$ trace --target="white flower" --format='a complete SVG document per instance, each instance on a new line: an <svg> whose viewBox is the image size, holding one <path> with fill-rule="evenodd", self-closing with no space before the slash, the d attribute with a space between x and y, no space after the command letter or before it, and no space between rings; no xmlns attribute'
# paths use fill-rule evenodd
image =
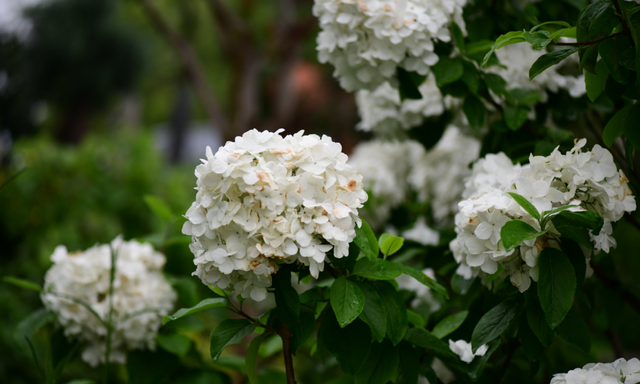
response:
<svg viewBox="0 0 640 384"><path fill-rule="evenodd" d="M22 40L26 40L32 28L30 21L25 18L24 11L31 7L51 1L52 0L12 0L0 2L0 32L11 34Z"/></svg>
<svg viewBox="0 0 640 384"><path fill-rule="evenodd" d="M364 187L371 195L366 209L361 212L362 217L372 226L379 227L389 218L391 210L397 207L408 198L411 190L408 179L416 163L420 162L425 153L424 148L420 143L410 140L401 142L395 141L372 140L359 143L355 148L349 160L349 164L363 177Z"/></svg>
<svg viewBox="0 0 640 384"><path fill-rule="evenodd" d="M196 169L197 183L196 199L185 215L188 221L183 225L183 233L194 236L190 248L195 257L196 270L194 274L205 284L236 291L246 298L250 297L257 301L264 300L271 285L271 274L278 270L279 264L299 262L309 267L311 274L316 278L323 269L329 250L337 259L347 255L349 244L355 236L355 225L360 225L358 210L368 198L363 188L362 179L346 162L348 157L341 151L341 145L333 142L329 136L303 135L303 131L282 138L278 132L258 131L254 129L227 143L214 154L207 146L206 157Z"/></svg>
<svg viewBox="0 0 640 384"><path fill-rule="evenodd" d="M505 223L514 219L522 221L541 231L540 224L510 197L507 192L514 192L526 197L541 213L566 205L573 205L572 211L587 210L595 211L603 217L604 224L599 234L590 234L596 253L603 249L606 253L617 244L611 236L612 230L611 223L617 221L627 212L635 210L635 201L622 171L618 171L609 152L597 145L591 151L582 152L586 140L577 140L572 150L563 155L557 148L548 156L531 156L527 165L514 165L505 154L489 155L474 165L472 175L466 182L466 189L463 195L466 199L459 203L460 211L455 218L457 238L451 242L450 247L457 262L466 267L458 271L468 279L481 273L494 274L501 265L513 284L524 293L538 277L538 256L544 247L560 247L560 235L553 227L543 236L525 241L514 249L507 251L500 238L500 232ZM590 256L586 255L586 263Z"/></svg>
<svg viewBox="0 0 640 384"><path fill-rule="evenodd" d="M468 364L472 362L475 356L484 356L488 350L488 346L486 344L479 347L475 353L472 352L472 345L464 340L459 340L454 342L449 338L449 346L451 351L460 357L460 359Z"/></svg>
<svg viewBox="0 0 640 384"><path fill-rule="evenodd" d="M464 179L470 175L469 164L478 158L480 151L480 143L477 139L464 135L458 127L451 125L446 130L442 137L435 147L428 151L419 162L417 162L409 180L414 189L418 192L419 201L427 201L431 203L432 215L436 223L444 226L449 225L458 209L458 205L464 189Z"/></svg>
<svg viewBox="0 0 640 384"><path fill-rule="evenodd" d="M357 128L363 131L373 131L379 134L392 136L395 131L408 129L418 126L424 122L425 117L437 116L443 113L445 109L445 103L432 75L429 75L426 80L419 88L422 99L407 99L401 102L399 92L386 81L373 91L361 90L356 93L356 101L359 114L362 119ZM449 96L446 104L451 104Z"/></svg>
<svg viewBox="0 0 640 384"><path fill-rule="evenodd" d="M640 383L640 360L633 358L627 361L623 357L611 363L591 363L586 365L582 368L577 368L572 370L567 373L555 374L550 384L615 384L619 383L630 384L635 384Z"/></svg>
<svg viewBox="0 0 640 384"><path fill-rule="evenodd" d="M434 52L434 42L439 41L447 42L451 40L449 26L453 20L463 29L462 8L466 0L431 0L425 1L411 0L314 0L313 14L318 17L321 30L317 40L319 62L329 62L335 66L334 76L338 78L342 87L349 91L364 89L374 90L386 81L395 82L396 67L400 67L426 75L431 67L438 61L438 57Z"/></svg>
<svg viewBox="0 0 640 384"><path fill-rule="evenodd" d="M55 313L67 336L78 339L85 344L82 358L93 366L104 361L107 329L95 315L81 305L67 297L84 302L105 322L109 319L109 301L113 301L113 323L112 346L110 361L124 363L127 349L155 348L155 336L161 324L161 317L169 312L173 307L176 295L168 282L164 279L161 270L165 262L165 257L156 251L148 244L142 244L132 240L127 242L117 238L111 244L97 245L83 252L69 253L65 246L58 246L51 258L54 264L46 273L44 291L41 297L46 308ZM116 253L116 268L113 297L109 295L111 263L111 248Z"/></svg>
<svg viewBox="0 0 640 384"><path fill-rule="evenodd" d="M424 217L419 217L416 222L412 228L403 232L402 237L408 240L412 240L421 244L426 245L438 245L440 238L439 232L432 229L427 226Z"/></svg>
<svg viewBox="0 0 640 384"><path fill-rule="evenodd" d="M415 309L423 304L427 305L430 313L438 311L441 306L440 302L435 299L430 289L423 284L404 274L395 279L400 289L406 290L414 293L415 297L411 303L411 307ZM435 274L432 268L426 268L421 272L433 279L435 279Z"/></svg>
<svg viewBox="0 0 640 384"><path fill-rule="evenodd" d="M539 91L544 102L547 98L547 90L556 93L560 88L565 89L569 92L572 97L580 97L586 93L584 75L573 76L567 75L562 75L558 72L557 67L551 67L540 74L532 80L529 80L529 70L534 62L541 56L547 53L545 50L535 50L528 44L512 44L495 51L500 63L505 66L494 66L487 68L487 72L495 73L503 77L506 81L508 90L519 88ZM571 64L576 59L572 56L566 61Z"/></svg>

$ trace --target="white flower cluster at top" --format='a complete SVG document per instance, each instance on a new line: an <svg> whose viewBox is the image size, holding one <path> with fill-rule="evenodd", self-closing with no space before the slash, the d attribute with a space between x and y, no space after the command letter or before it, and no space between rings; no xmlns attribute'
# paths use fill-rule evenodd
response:
<svg viewBox="0 0 640 384"><path fill-rule="evenodd" d="M612 223L620 219L624 213L635 210L636 203L622 171L618 171L610 152L596 144L591 151L582 152L586 139L578 140L572 150L563 155L557 148L548 156L530 156L528 166L513 165L510 159L502 153L488 156L475 164L464 195L467 199L459 203L460 211L455 218L457 237L449 244L460 266L458 273L468 278L480 271L490 274L496 273L500 264L510 276L512 283L522 292L528 289L532 280L538 281L538 256L543 247L557 245L558 232L552 229L546 235L526 241L511 251L506 251L500 237L500 230L506 222L516 219L526 222L537 230L541 229L538 222L520 207L507 192L515 192L526 198L541 212L571 204L579 204L582 208L598 212L605 220L599 235L589 234L597 252L601 250L607 252L617 244L612 236Z"/></svg>
<svg viewBox="0 0 640 384"><path fill-rule="evenodd" d="M401 141L393 141L371 140L358 144L349 159L349 164L363 177L365 189L370 193L368 208L361 212L361 216L372 226L380 228L388 218L392 209L397 207L408 198L411 191L408 179L415 165L421 161L425 152L424 147L419 143L411 140Z"/></svg>
<svg viewBox="0 0 640 384"><path fill-rule="evenodd" d="M356 101L361 120L357 127L361 131L372 131L383 134L391 134L399 130L406 130L418 126L423 123L425 117L441 115L445 109L445 100L435 82L433 75L429 75L426 80L419 88L422 99L408 99L401 102L399 92L386 82L373 91L361 90L356 93Z"/></svg>
<svg viewBox="0 0 640 384"><path fill-rule="evenodd" d="M41 297L46 308L56 314L58 322L64 327L65 335L81 340L85 345L82 355L83 360L94 366L104 361L106 344L107 329L102 321L108 322L111 300L113 307L112 321L113 327L110 362L125 363L127 349L155 348L155 338L161 323L161 317L171 311L177 296L162 274L161 269L165 263L165 256L155 251L150 244L142 244L135 241L123 241L118 237L110 244L97 245L83 252L69 253L65 246L58 246L51 258L54 264L46 273L44 291ZM113 298L109 295L112 248L116 255L116 268L113 286ZM84 302L103 320L99 319L79 302Z"/></svg>
<svg viewBox="0 0 640 384"><path fill-rule="evenodd" d="M555 374L550 384L616 384L620 383L629 384L635 384L640 383L640 360L633 358L627 361L623 357L611 363L586 364L583 368L577 368L572 370L567 373Z"/></svg>
<svg viewBox="0 0 640 384"><path fill-rule="evenodd" d="M548 52L544 50L535 50L528 44L513 44L496 50L495 52L501 64L505 66L493 66L486 69L487 72L494 73L502 76L507 83L507 89L511 90L517 88L539 91L544 102L548 98L547 89L555 93L561 88L567 90L572 97L580 97L586 93L584 75L573 76L560 74L557 66L549 68L540 74L532 80L529 80L529 71L533 63L541 56ZM575 55L569 58L566 62L570 63L574 60Z"/></svg>
<svg viewBox="0 0 640 384"><path fill-rule="evenodd" d="M449 28L453 20L463 29L462 8L467 0L315 0L313 12L319 19L321 31L317 39L320 62L329 62L335 66L334 74L339 80L342 87L348 91L364 89L374 90L386 81L395 81L396 66L425 75L438 60L438 56L434 53L434 41L438 40L447 42L451 40Z"/></svg>
<svg viewBox="0 0 640 384"><path fill-rule="evenodd" d="M454 125L448 127L443 136L436 146L427 152L423 159L416 164L410 178L409 182L418 193L418 198L422 201L429 201L431 204L433 219L441 225L449 225L452 218L458 210L458 204L464 190L464 179L471 175L469 164L478 159L481 145L478 139L465 135Z"/></svg>
<svg viewBox="0 0 640 384"><path fill-rule="evenodd" d="M257 301L263 301L271 284L271 274L278 270L278 263L293 263L297 261L309 267L312 275L317 278L327 259L326 253L332 250L336 259L348 255L349 244L355 236L355 224L360 225L358 210L368 198L363 188L362 177L347 164L347 156L341 152L341 145L332 141L329 136L303 135L303 131L283 137L277 132L260 132L254 129L227 143L214 154L208 146L204 163L196 167L197 185L196 199L185 215L188 221L184 224L183 233L194 236L190 248L194 255L197 268L194 273L206 284L234 290Z"/></svg>

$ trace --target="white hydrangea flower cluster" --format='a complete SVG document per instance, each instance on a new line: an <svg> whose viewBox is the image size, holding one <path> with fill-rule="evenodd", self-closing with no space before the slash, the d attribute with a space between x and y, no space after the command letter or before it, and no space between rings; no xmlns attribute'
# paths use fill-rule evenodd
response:
<svg viewBox="0 0 640 384"><path fill-rule="evenodd" d="M399 91L386 82L373 91L361 90L356 93L356 102L361 121L356 128L363 131L372 131L383 134L392 134L400 130L406 130L418 126L423 123L425 117L441 115L445 110L445 104L451 104L451 97L444 98L436 85L434 77L431 73L419 88L423 99L409 99L401 101Z"/></svg>
<svg viewBox="0 0 640 384"><path fill-rule="evenodd" d="M620 383L629 384L635 384L640 383L640 360L633 358L627 361L623 357L611 363L591 363L586 365L582 368L577 368L572 370L567 373L555 374L550 383L551 384L616 384Z"/></svg>
<svg viewBox="0 0 640 384"><path fill-rule="evenodd" d="M319 62L329 62L335 66L334 76L338 78L342 87L348 91L363 89L374 90L386 81L395 81L396 66L425 75L438 60L438 56L434 52L434 41L438 40L446 42L451 40L449 26L453 20L463 29L462 8L467 0L315 0L313 10L314 15L319 18L321 31L317 39Z"/></svg>
<svg viewBox="0 0 640 384"><path fill-rule="evenodd" d="M396 141L371 140L357 144L349 160L349 164L363 177L365 189L371 194L367 208L360 214L371 226L380 227L389 218L391 210L407 199L411 191L408 179L414 167L422 158L425 152L424 148L420 143L411 140Z"/></svg>
<svg viewBox="0 0 640 384"><path fill-rule="evenodd" d="M479 347L475 353L473 353L471 344L462 339L454 342L453 340L449 339L449 344L450 350L454 353L459 356L462 361L468 364L471 363L476 356L484 356L488 350L488 346L486 344Z"/></svg>
<svg viewBox="0 0 640 384"><path fill-rule="evenodd" d="M436 300L431 291L431 289L414 279L404 274L395 279L400 289L406 290L415 293L415 297L412 301L410 305L414 309L425 304L429 307L429 314L438 311L441 307L440 302ZM430 268L426 268L421 272L435 280L435 272Z"/></svg>
<svg viewBox="0 0 640 384"><path fill-rule="evenodd" d="M505 67L499 66L493 66L486 69L487 72L498 74L506 80L508 90L519 88L539 91L544 101L548 98L547 90L557 93L560 88L567 90L572 97L582 97L586 92L584 75L573 76L569 75L563 75L558 72L559 67L551 67L540 74L532 80L529 80L529 70L534 62L541 56L548 52L544 50L535 50L528 44L513 44L496 50L495 52L499 60ZM571 56L567 62L574 60Z"/></svg>
<svg viewBox="0 0 640 384"><path fill-rule="evenodd" d="M603 228L597 236L590 232L597 253L601 250L607 252L617 244L612 236L612 223L618 220L627 212L635 210L636 204L623 172L617 170L610 152L596 144L591 151L582 152L586 139L578 140L572 150L563 155L557 147L550 156L531 156L529 165L512 165L510 160L504 154L490 155L476 163L464 194L468 198L459 203L460 211L455 218L457 237L449 244L455 258L461 265L459 273L465 277L482 272L489 274L496 273L500 264L510 276L512 283L522 292L528 289L532 280L538 281L538 256L543 247L558 246L558 233L552 228L546 235L526 241L511 251L506 251L500 237L500 230L505 223L514 219L523 221L540 231L539 223L518 205L508 192L515 192L526 198L541 212L572 204L579 204L581 208L595 211L604 218Z"/></svg>
<svg viewBox="0 0 640 384"><path fill-rule="evenodd" d="M432 214L435 222L441 225L447 225L451 223L453 215L458 211L458 204L464 190L464 179L470 176L469 164L478 159L480 152L481 144L478 139L464 135L458 127L451 125L447 129L436 146L426 153L422 160L416 163L409 182L418 193L419 200L431 202Z"/></svg>
<svg viewBox="0 0 640 384"><path fill-rule="evenodd" d="M303 135L303 131L283 137L277 132L260 132L254 129L227 143L214 154L208 146L203 164L196 167L197 185L196 199L187 212L183 233L194 236L190 248L194 255L197 268L194 273L205 284L238 291L243 297L261 301L267 297L267 288L271 286L271 274L278 270L278 264L299 262L309 267L312 275L317 278L327 259L326 253L332 250L336 259L348 255L349 244L355 236L355 225L362 225L357 211L368 198L363 188L362 177L347 164L347 156L341 152L341 145L332 141L329 136Z"/></svg>
<svg viewBox="0 0 640 384"><path fill-rule="evenodd" d="M63 326L65 335L82 341L85 345L82 355L83 360L95 367L99 362L104 362L106 345L107 328L95 315L78 303L79 300L89 306L104 322L108 322L111 299L113 307L112 323L113 327L110 362L125 363L127 349L155 348L155 337L160 326L162 316L172 310L177 295L162 274L161 270L165 263L165 256L155 251L151 245L139 243L133 240L127 242L118 237L109 244L97 245L83 252L69 253L65 246L57 246L51 258L54 264L46 273L44 291L41 297L46 308L56 314L58 322ZM113 298L109 296L112 248L116 255L116 268L113 286Z"/></svg>

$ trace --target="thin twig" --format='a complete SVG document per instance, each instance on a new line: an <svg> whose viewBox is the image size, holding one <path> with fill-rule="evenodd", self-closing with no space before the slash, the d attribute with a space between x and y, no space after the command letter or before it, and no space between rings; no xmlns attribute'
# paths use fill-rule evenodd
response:
<svg viewBox="0 0 640 384"><path fill-rule="evenodd" d="M624 33L630 36L631 34L629 28L626 23L623 17L622 16L622 11L619 2L619 0L612 0L615 9L618 17L619 18L624 30ZM631 40L632 46L634 43L632 39L631 38L632 42Z"/></svg>
<svg viewBox="0 0 640 384"><path fill-rule="evenodd" d="M177 54L203 104L211 122L219 129L223 131L228 131L228 126L227 121L207 80L205 72L194 50L185 38L172 29L170 25L163 17L151 0L140 0L142 5L154 26L169 43Z"/></svg>
<svg viewBox="0 0 640 384"><path fill-rule="evenodd" d="M283 343L283 351L285 363L286 372L287 380L287 384L296 384L292 357L291 342L291 338L292 334L290 333L287 325L282 322L281 330L279 334L282 339Z"/></svg>
<svg viewBox="0 0 640 384"><path fill-rule="evenodd" d="M551 43L551 44L559 46L575 46L592 45L610 38L618 37L616 36L627 34L627 32L620 32L605 37L589 41L581 42L559 42Z"/></svg>

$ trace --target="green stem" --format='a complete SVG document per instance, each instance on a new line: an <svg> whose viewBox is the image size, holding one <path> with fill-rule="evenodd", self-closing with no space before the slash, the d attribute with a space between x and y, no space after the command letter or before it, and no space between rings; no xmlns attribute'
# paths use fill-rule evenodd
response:
<svg viewBox="0 0 640 384"><path fill-rule="evenodd" d="M109 295L109 309L108 318L106 322L107 330L106 346L105 351L104 374L103 383L108 384L109 376L109 362L111 349L111 345L113 329L113 298L114 284L116 268L116 253L112 247L111 250L111 267L110 272Z"/></svg>

